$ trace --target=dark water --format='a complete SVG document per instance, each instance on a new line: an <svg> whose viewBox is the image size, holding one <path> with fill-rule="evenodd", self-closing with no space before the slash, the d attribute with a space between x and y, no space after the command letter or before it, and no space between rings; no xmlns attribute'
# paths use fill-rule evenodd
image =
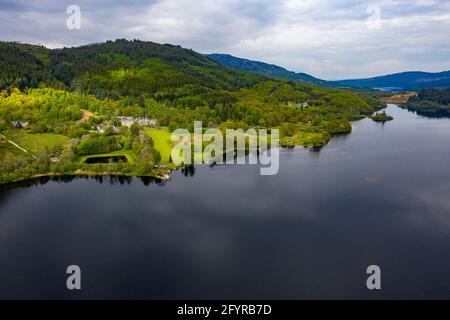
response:
<svg viewBox="0 0 450 320"><path fill-rule="evenodd" d="M98 164L117 163L127 163L127 158L124 156L112 156L108 157L91 157L86 159L85 163L90 164Z"/></svg>
<svg viewBox="0 0 450 320"><path fill-rule="evenodd" d="M29 187L19 187L0 193L0 298L248 298L258 299L269 298L450 298L450 119L426 119L392 106L386 111L396 119L383 125L369 120L355 122L353 134L336 138L320 152L309 152L302 149L284 150L281 155L280 174L263 178L255 166L199 167L186 173L178 172L164 185L138 179L76 179L70 182L54 181ZM73 264L82 268L82 291L74 293L66 289L66 267ZM366 267L373 264L380 265L382 272L382 291L374 292L366 289Z"/></svg>

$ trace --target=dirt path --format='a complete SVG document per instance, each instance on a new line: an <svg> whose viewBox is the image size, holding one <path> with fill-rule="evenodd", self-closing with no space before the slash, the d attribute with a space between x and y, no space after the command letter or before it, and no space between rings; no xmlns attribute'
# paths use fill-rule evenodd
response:
<svg viewBox="0 0 450 320"><path fill-rule="evenodd" d="M31 153L27 150L21 147L15 143L4 136L5 135L0 134L0 137L4 138L6 141L13 145L17 148L26 153L30 155L35 159L37 158L36 156Z"/></svg>
<svg viewBox="0 0 450 320"><path fill-rule="evenodd" d="M394 95L385 99L386 104L387 103L396 104L403 104L408 102L411 97L414 97L418 95L416 92L404 92L406 93L402 93Z"/></svg>
<svg viewBox="0 0 450 320"><path fill-rule="evenodd" d="M82 113L81 123L82 122L87 122L90 118L94 116L94 114L93 113L83 109L81 109Z"/></svg>

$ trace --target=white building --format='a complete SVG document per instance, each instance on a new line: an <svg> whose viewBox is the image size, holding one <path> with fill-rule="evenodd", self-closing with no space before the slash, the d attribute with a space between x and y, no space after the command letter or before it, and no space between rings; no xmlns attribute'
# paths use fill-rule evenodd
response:
<svg viewBox="0 0 450 320"><path fill-rule="evenodd" d="M120 133L120 128L116 126L113 126L102 124L96 127L97 131L101 134L104 134L108 128L111 128L114 133Z"/></svg>
<svg viewBox="0 0 450 320"><path fill-rule="evenodd" d="M301 108L305 108L309 107L309 104L307 102L299 103L294 103L290 102L289 101L288 106L292 106Z"/></svg>
<svg viewBox="0 0 450 320"><path fill-rule="evenodd" d="M140 126L155 127L159 124L158 123L156 119L150 119L146 117L144 118L137 118L121 116L117 118L120 122L122 126L125 126L130 128L136 123L140 125Z"/></svg>

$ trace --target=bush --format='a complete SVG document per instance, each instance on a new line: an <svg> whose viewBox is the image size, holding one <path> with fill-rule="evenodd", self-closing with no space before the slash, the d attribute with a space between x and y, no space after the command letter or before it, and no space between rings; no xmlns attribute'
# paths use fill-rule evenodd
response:
<svg viewBox="0 0 450 320"><path fill-rule="evenodd" d="M121 149L119 145L115 136L109 136L107 137L96 137L84 140L83 139L76 148L76 155L85 155L96 154L107 153Z"/></svg>
<svg viewBox="0 0 450 320"><path fill-rule="evenodd" d="M331 134L335 134L348 133L352 131L352 126L350 122L346 119L334 119L326 122L326 123L323 127L327 132Z"/></svg>

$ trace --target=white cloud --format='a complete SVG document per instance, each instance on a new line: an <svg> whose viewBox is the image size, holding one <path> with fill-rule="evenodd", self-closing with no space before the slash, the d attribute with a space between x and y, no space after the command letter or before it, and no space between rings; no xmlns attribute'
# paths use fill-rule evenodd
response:
<svg viewBox="0 0 450 320"><path fill-rule="evenodd" d="M375 0L371 1L349 0L336 1L332 0L173 0L147 1L143 0L123 1L65 1L47 0L31 4L27 1L0 0L0 39L46 44L53 47L63 45L78 45L118 38L136 38L158 42L178 44L202 52L222 52L278 64L298 72L306 72L327 79L362 77L409 70L439 71L450 68L450 1L428 0ZM70 31L65 28L66 6L77 2L83 13L82 30ZM381 11L381 30L369 30L366 25L368 15L366 11L369 5L377 5Z"/></svg>

